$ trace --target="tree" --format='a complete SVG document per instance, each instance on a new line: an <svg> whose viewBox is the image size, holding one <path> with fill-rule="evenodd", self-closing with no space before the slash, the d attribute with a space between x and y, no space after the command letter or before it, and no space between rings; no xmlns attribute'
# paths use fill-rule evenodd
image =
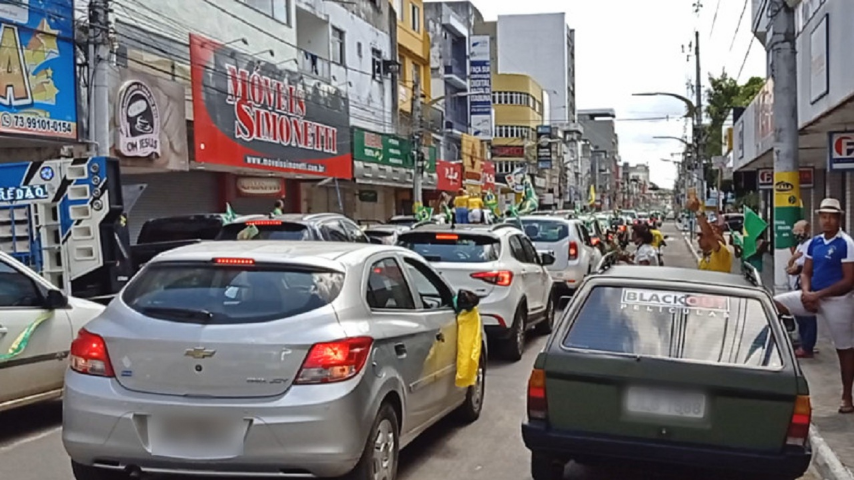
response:
<svg viewBox="0 0 854 480"><path fill-rule="evenodd" d="M722 127L733 107L747 107L761 90L765 83L765 79L758 77L752 77L745 83L740 85L736 79L729 77L725 70L719 77L709 76L709 88L705 91L706 102L705 113L708 118L708 122L705 126L705 148L704 155L706 159L721 155L723 150L722 139ZM710 167L705 170L705 177L713 186L717 181L716 172Z"/></svg>

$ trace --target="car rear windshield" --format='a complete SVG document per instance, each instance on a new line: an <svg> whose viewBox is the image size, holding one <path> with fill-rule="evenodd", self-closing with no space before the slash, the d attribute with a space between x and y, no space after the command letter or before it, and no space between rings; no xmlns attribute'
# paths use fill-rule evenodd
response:
<svg viewBox="0 0 854 480"><path fill-rule="evenodd" d="M650 357L661 357L689 361L776 369L782 365L779 350L769 326L769 317L761 302L752 298L703 294L686 291L646 289L602 286L592 289L574 320L563 344L567 348Z"/></svg>
<svg viewBox="0 0 854 480"><path fill-rule="evenodd" d="M525 234L534 242L557 242L566 239L569 235L569 227L567 223L558 221L541 219L526 219L522 221Z"/></svg>
<svg viewBox="0 0 854 480"><path fill-rule="evenodd" d="M398 243L402 247L407 248L421 255L429 262L469 263L481 263L495 261L499 258L500 250L499 239L490 236L455 233L433 233L422 232L406 234L401 236Z"/></svg>
<svg viewBox="0 0 854 480"><path fill-rule="evenodd" d="M261 223L237 223L224 226L217 240L289 240L293 241L312 240L310 231L306 225L295 223L284 222L267 224L266 221Z"/></svg>
<svg viewBox="0 0 854 480"><path fill-rule="evenodd" d="M270 267L248 266L223 266L211 264L173 264L166 263L147 266L127 287L122 298L129 307L149 317L178 322L212 324L240 324L264 322L292 317L323 307L333 301L340 292L344 278L343 273L299 267L277 266Z"/></svg>

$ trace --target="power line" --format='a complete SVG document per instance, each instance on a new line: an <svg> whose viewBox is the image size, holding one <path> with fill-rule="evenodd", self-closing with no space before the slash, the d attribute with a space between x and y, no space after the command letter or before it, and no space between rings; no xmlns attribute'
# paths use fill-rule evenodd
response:
<svg viewBox="0 0 854 480"><path fill-rule="evenodd" d="M743 60L737 76L736 79L736 83L740 80L742 73L747 61L753 45L755 40L751 40L749 44L748 48Z"/></svg>
<svg viewBox="0 0 854 480"><path fill-rule="evenodd" d="M740 30L741 25L750 1L751 0L745 0L739 19L735 32L733 36L729 51L731 53L738 34Z"/></svg>
<svg viewBox="0 0 854 480"><path fill-rule="evenodd" d="M718 0L716 6L713 18L712 24L710 29L709 38L711 39L716 23L718 16L721 0Z"/></svg>

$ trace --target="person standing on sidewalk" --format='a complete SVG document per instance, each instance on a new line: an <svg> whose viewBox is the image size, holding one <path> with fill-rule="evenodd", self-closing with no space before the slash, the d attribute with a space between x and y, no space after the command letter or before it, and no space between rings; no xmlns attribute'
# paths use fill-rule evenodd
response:
<svg viewBox="0 0 854 480"><path fill-rule="evenodd" d="M705 270L716 271L724 273L731 273L732 269L732 254L723 242L723 237L707 219L704 213L700 210L701 204L697 198L694 198L688 202L687 208L696 213L697 222L700 229L698 233L698 243L701 249L702 253L698 266L700 270Z"/></svg>
<svg viewBox="0 0 854 480"><path fill-rule="evenodd" d="M842 414L854 413L854 401L851 396L854 385L854 324L851 314L854 309L854 297L850 294L854 283L854 240L840 228L842 211L839 200L825 197L817 211L823 234L815 237L809 242L801 275L801 290L777 295L774 299L779 312L797 317L814 314L827 326L838 355L842 382L842 403L838 411Z"/></svg>
<svg viewBox="0 0 854 480"><path fill-rule="evenodd" d="M799 220L793 227L793 235L799 244L791 250L793 254L787 263L787 271L790 277L789 282L791 291L801 291L801 284L800 277L806 258L808 248L811 242L810 225L806 220ZM797 358L813 358L817 339L817 321L814 315L807 316L795 316L801 345L795 351Z"/></svg>

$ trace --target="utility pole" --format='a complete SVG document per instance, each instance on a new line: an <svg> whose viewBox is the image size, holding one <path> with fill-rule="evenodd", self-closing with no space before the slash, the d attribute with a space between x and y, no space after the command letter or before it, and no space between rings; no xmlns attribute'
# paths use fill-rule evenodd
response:
<svg viewBox="0 0 854 480"><path fill-rule="evenodd" d="M799 145L797 79L794 11L784 0L770 0L769 11L773 18L773 32L767 48L771 56L774 102L773 108L774 128L774 205L773 218L774 240L774 285L776 294L788 291L786 268L789 257L789 248L796 244L792 232L793 225L801 218L798 149Z"/></svg>
<svg viewBox="0 0 854 480"><path fill-rule="evenodd" d="M412 135L411 133L412 153L415 165L415 172L413 182L413 208L417 209L423 205L422 184L422 176L424 171L424 167L422 145L422 111L421 84L420 75L416 75L414 79L413 94L411 101Z"/></svg>
<svg viewBox="0 0 854 480"><path fill-rule="evenodd" d="M695 102L694 100L695 111L693 139L695 148L695 163L694 167L695 173L699 170L694 179L697 185L697 194L701 202L705 202L704 173L703 151L704 141L702 98L702 83L701 72L700 49L700 38L699 31L695 31L695 90Z"/></svg>
<svg viewBox="0 0 854 480"><path fill-rule="evenodd" d="M108 72L110 57L110 44L108 12L109 8L109 0L90 0L89 6L90 50L89 66L92 73L90 113L90 122L89 129L91 141L95 143L97 156L109 156L111 145L110 130L109 80Z"/></svg>

